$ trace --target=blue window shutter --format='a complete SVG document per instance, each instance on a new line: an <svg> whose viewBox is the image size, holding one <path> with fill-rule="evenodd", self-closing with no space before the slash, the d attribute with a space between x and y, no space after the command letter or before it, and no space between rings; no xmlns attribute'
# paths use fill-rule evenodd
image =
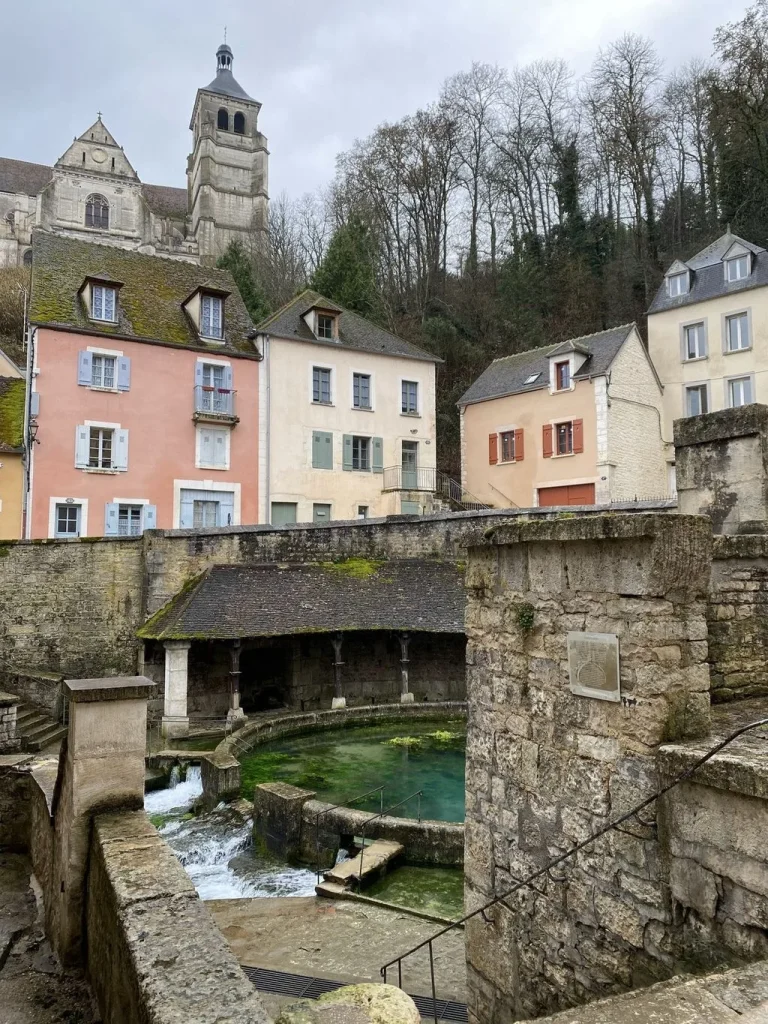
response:
<svg viewBox="0 0 768 1024"><path fill-rule="evenodd" d="M88 386L92 384L92 353L85 351L80 351L78 355L78 384Z"/></svg>
<svg viewBox="0 0 768 1024"><path fill-rule="evenodd" d="M118 390L125 391L130 390L131 376L131 360L127 357L118 357L117 364L118 364L117 375L117 384Z"/></svg>
<svg viewBox="0 0 768 1024"><path fill-rule="evenodd" d="M88 428L83 425L77 425L76 430L75 459L75 468L87 468L89 457L89 433Z"/></svg>
<svg viewBox="0 0 768 1024"><path fill-rule="evenodd" d="M157 529L157 522L156 505L146 505L143 507L142 524L142 530Z"/></svg>
<svg viewBox="0 0 768 1024"><path fill-rule="evenodd" d="M347 471L351 471L353 467L353 442L352 435L343 435L343 470Z"/></svg>
<svg viewBox="0 0 768 1024"><path fill-rule="evenodd" d="M118 536L119 505L116 503L106 503L105 510L105 523L104 536Z"/></svg>
<svg viewBox="0 0 768 1024"><path fill-rule="evenodd" d="M380 437L374 437L372 440L372 471L378 473L383 473L383 439Z"/></svg>
<svg viewBox="0 0 768 1024"><path fill-rule="evenodd" d="M193 526L194 506L194 491L182 489L180 496L180 507L179 528L186 529L191 529Z"/></svg>
<svg viewBox="0 0 768 1024"><path fill-rule="evenodd" d="M127 470L128 466L128 431L121 429L115 431L113 462L113 468L117 470Z"/></svg>
<svg viewBox="0 0 768 1024"><path fill-rule="evenodd" d="M223 386L225 389L232 390L233 386L233 372L231 366L224 366L223 382Z"/></svg>
<svg viewBox="0 0 768 1024"><path fill-rule="evenodd" d="M219 492L217 495L219 502L219 520L218 525L223 526L233 525L234 521L234 494L231 492Z"/></svg>
<svg viewBox="0 0 768 1024"><path fill-rule="evenodd" d="M202 386L204 382L204 365L201 361L197 361L195 368L195 386Z"/></svg>
<svg viewBox="0 0 768 1024"><path fill-rule="evenodd" d="M31 417L35 417L39 415L40 403L40 392L30 392L30 408L29 412Z"/></svg>

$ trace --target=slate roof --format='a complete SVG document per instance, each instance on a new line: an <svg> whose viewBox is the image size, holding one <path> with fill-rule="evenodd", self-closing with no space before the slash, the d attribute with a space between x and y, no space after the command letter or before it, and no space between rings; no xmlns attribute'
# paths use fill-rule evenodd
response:
<svg viewBox="0 0 768 1024"><path fill-rule="evenodd" d="M307 289L258 325L258 330L282 338L305 341L326 347L340 347L387 355L393 355L433 362L442 362L439 358L396 336L355 313L347 310L311 289ZM338 340L317 339L302 317L314 306L339 312L338 331Z"/></svg>
<svg viewBox="0 0 768 1024"><path fill-rule="evenodd" d="M208 85L204 87L205 91L212 92L232 97L245 99L254 102L253 98L249 96L236 80L229 69L221 69L217 71L216 78Z"/></svg>
<svg viewBox="0 0 768 1024"><path fill-rule="evenodd" d="M187 217L188 199L187 190L182 188L142 184L142 193L152 212L159 216L183 220Z"/></svg>
<svg viewBox="0 0 768 1024"><path fill-rule="evenodd" d="M400 630L451 633L464 633L465 595L461 567L455 563L418 560L364 563L370 571L357 575L345 570L345 563L266 564L239 566L213 566L140 628L138 635L146 639L224 639L309 633L364 630Z"/></svg>
<svg viewBox="0 0 768 1024"><path fill-rule="evenodd" d="M0 453L12 453L19 454L23 452L24 401L26 390L26 381L22 378L0 377Z"/></svg>
<svg viewBox="0 0 768 1024"><path fill-rule="evenodd" d="M0 192L28 194L36 196L51 180L53 173L53 167L30 162L0 157Z"/></svg>
<svg viewBox="0 0 768 1024"><path fill-rule="evenodd" d="M606 373L624 342L635 327L634 322L600 332L574 339L568 342L537 348L494 360L458 401L458 405L462 406L494 398L535 391L549 386L549 358L573 349L590 354L573 379L583 379ZM539 375L530 385L526 385L526 380L534 374Z"/></svg>
<svg viewBox="0 0 768 1024"><path fill-rule="evenodd" d="M730 232L726 232L713 242L687 261L675 261L690 269L690 290L685 294L672 297L668 295L665 280L660 286L648 310L649 314L682 307L718 297L746 291L768 284L768 251ZM723 256L735 242L742 244L753 253L752 271L749 277L735 282L726 282L722 262Z"/></svg>
<svg viewBox="0 0 768 1024"><path fill-rule="evenodd" d="M247 337L253 326L234 281L228 272L165 257L147 255L107 245L86 242L40 231L33 234L33 265L29 318L32 323L68 328L101 335L152 340L209 349L218 352L240 352L255 355L254 345ZM209 343L202 340L182 305L199 286L230 292L225 305L225 344ZM97 277L120 283L118 321L114 324L90 321L79 293L87 277Z"/></svg>

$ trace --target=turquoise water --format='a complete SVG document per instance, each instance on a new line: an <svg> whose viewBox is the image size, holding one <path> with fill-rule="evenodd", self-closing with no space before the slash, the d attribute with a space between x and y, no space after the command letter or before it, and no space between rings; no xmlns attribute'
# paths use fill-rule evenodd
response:
<svg viewBox="0 0 768 1024"><path fill-rule="evenodd" d="M454 920L463 916L464 910L463 894L464 882L463 870L456 868L423 867L406 865L387 874L365 890L366 896L447 919Z"/></svg>
<svg viewBox="0 0 768 1024"><path fill-rule="evenodd" d="M465 722L462 718L441 721L384 723L374 727L341 729L292 738L263 745L242 757L242 794L250 799L256 785L269 781L280 781L316 791L318 799L344 804L360 794L384 784L384 808L399 802L418 790L423 791L420 809L422 818L456 822L464 821ZM414 799L390 812L399 817L417 817L418 801ZM376 812L381 804L376 795L353 806Z"/></svg>

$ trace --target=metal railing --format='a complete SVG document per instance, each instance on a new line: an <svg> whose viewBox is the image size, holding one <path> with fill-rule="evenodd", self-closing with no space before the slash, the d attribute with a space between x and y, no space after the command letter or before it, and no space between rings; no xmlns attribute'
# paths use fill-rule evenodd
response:
<svg viewBox="0 0 768 1024"><path fill-rule="evenodd" d="M365 850L365 842L367 826L376 820L386 815L391 811L407 803L415 798L418 798L417 811L417 819L419 823L421 822L420 807L423 791L419 790L394 804L382 809L376 814L367 819L363 824L361 835L360 870L358 881L358 888L362 887L363 865L363 861Z"/></svg>
<svg viewBox="0 0 768 1024"><path fill-rule="evenodd" d="M552 869L563 863L611 831L619 831L645 842L649 837L639 835L630 829L621 828L626 823L635 818L640 827L656 829L656 822L650 822L640 817L640 813L661 797L696 773L704 764L738 737L751 730L768 725L768 718L763 718L734 731L700 758L688 769L658 791L615 820L606 825L564 853L549 861L546 866L518 881L509 889L494 897L477 909L448 925L402 954L383 965L380 972L386 985L388 972L396 965L398 972L398 987L402 988L402 962L426 946L428 950L435 1024L438 1024L433 945L435 941L448 932L462 926L471 919L481 915L486 920L486 911L500 903L513 913L512 909L506 901L524 888L531 888L539 894L545 895L533 884L545 876L555 883L565 881L564 877L559 878L551 874Z"/></svg>
<svg viewBox="0 0 768 1024"><path fill-rule="evenodd" d="M315 843L316 865L316 880L319 884L321 871L320 864L319 835L319 826L320 818L341 807L347 807L364 799L376 793L380 793L380 809L383 811L384 784L372 790L346 801L325 808L316 815L315 822Z"/></svg>
<svg viewBox="0 0 768 1024"><path fill-rule="evenodd" d="M435 468L394 466L384 469L382 491L422 491L434 494L444 499L461 510L476 511L488 509L488 505L481 502L462 487L460 483Z"/></svg>
<svg viewBox="0 0 768 1024"><path fill-rule="evenodd" d="M235 418L235 390L203 385L195 385L194 390L194 414L199 415L226 418Z"/></svg>

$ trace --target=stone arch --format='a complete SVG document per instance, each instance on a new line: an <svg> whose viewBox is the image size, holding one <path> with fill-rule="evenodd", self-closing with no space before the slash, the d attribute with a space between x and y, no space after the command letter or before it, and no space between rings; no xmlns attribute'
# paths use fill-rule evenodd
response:
<svg viewBox="0 0 768 1024"><path fill-rule="evenodd" d="M239 111L234 114L233 127L234 132L238 134L245 134L245 115Z"/></svg>
<svg viewBox="0 0 768 1024"><path fill-rule="evenodd" d="M224 108L219 108L217 115L217 125L218 129L228 131L229 129L229 112Z"/></svg>
<svg viewBox="0 0 768 1024"><path fill-rule="evenodd" d="M86 200L85 223L86 227L105 230L109 228L109 204L105 197L99 194L91 194Z"/></svg>

